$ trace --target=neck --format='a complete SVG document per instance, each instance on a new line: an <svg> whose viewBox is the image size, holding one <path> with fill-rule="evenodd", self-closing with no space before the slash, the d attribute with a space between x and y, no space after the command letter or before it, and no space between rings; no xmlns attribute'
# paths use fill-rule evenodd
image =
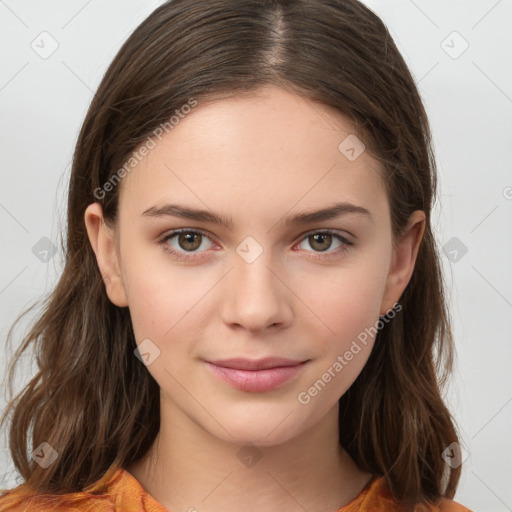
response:
<svg viewBox="0 0 512 512"><path fill-rule="evenodd" d="M203 512L220 512L244 510L248 512L295 512L300 509L316 512L337 510L355 498L373 475L360 470L338 443L338 405L335 406L313 427L297 436L277 445L260 447L243 443L231 443L215 437L185 416L181 417L177 409L168 414L162 414L159 434L147 454L140 460L126 467L152 497L172 512L180 510L199 510Z"/></svg>

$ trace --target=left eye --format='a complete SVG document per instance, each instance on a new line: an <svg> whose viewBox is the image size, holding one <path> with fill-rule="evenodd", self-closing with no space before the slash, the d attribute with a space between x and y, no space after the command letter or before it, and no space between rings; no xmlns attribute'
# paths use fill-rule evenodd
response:
<svg viewBox="0 0 512 512"><path fill-rule="evenodd" d="M334 232L330 231L322 231L308 234L301 243L307 241L310 246L317 252L324 252L328 251L331 247L334 239L338 241L339 245L333 250L328 253L335 253L339 250L345 250L351 243L346 239L342 236Z"/></svg>

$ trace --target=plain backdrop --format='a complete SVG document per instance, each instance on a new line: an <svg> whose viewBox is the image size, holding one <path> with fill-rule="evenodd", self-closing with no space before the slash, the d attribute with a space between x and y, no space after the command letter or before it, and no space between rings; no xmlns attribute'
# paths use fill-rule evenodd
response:
<svg viewBox="0 0 512 512"><path fill-rule="evenodd" d="M439 197L433 221L443 252L443 262L458 354L456 368L447 397L461 434L465 462L456 500L473 509L489 512L512 511L512 346L511 339L512 317L512 66L512 2L508 0L386 0L364 1L384 20L416 79L431 122L439 173ZM66 191L76 137L93 94L105 70L128 35L162 1L122 0L92 0L52 1L0 0L0 150L1 162L0 217L1 241L0 290L1 311L0 322L0 378L4 377L7 358L13 352L4 348L8 327L25 307L53 287L62 265L59 232L65 227ZM10 487L17 479L8 455L5 428L0 437L0 487ZM16 386L27 382L35 368L28 356ZM32 314L18 328L14 341L17 345ZM0 406L4 406L7 389L4 381Z"/></svg>

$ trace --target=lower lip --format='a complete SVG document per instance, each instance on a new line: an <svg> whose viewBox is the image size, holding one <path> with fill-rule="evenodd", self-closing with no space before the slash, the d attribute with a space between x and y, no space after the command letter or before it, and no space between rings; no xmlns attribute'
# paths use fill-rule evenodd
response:
<svg viewBox="0 0 512 512"><path fill-rule="evenodd" d="M299 373L307 361L294 366L280 367L258 370L245 370L223 367L207 362L207 364L215 374L227 383L240 390L248 392L260 392L269 391L278 387L288 381Z"/></svg>

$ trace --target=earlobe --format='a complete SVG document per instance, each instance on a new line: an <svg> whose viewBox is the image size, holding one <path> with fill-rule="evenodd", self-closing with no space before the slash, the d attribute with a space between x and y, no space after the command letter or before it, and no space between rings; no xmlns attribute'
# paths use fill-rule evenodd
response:
<svg viewBox="0 0 512 512"><path fill-rule="evenodd" d="M425 230L425 215L423 211L418 210L411 214L408 224L401 238L394 249L392 259L381 306L381 316L387 313L398 301L410 280L414 270L419 249Z"/></svg>
<svg viewBox="0 0 512 512"><path fill-rule="evenodd" d="M105 224L100 203L93 203L88 206L84 215L84 219L90 243L95 254L98 266L104 282L107 294L112 303L120 307L127 307L128 303L125 289L121 274L119 260L115 244L115 236L112 230Z"/></svg>

